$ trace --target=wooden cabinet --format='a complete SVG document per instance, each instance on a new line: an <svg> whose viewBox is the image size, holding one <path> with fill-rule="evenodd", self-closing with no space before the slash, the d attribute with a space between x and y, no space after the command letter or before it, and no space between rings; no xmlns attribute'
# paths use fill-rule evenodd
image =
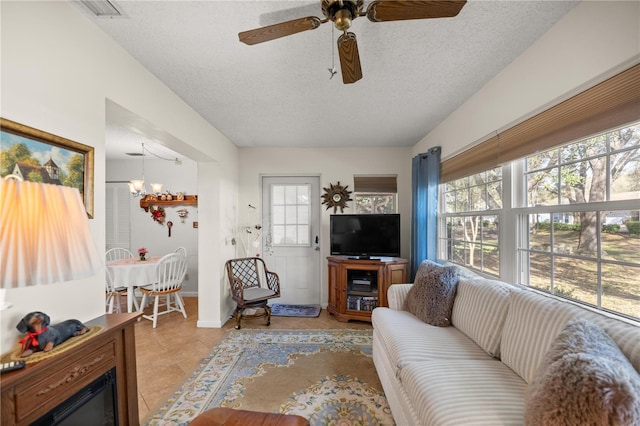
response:
<svg viewBox="0 0 640 426"><path fill-rule="evenodd" d="M76 347L36 363L28 364L22 369L7 373L2 375L1 398L1 425L26 425L30 424L61 404L103 374L115 368L115 381L117 393L117 410L120 425L139 425L134 330L134 325L140 313L104 315L85 324L89 326L98 325L105 328L99 334L83 342Z"/></svg>
<svg viewBox="0 0 640 426"><path fill-rule="evenodd" d="M407 266L408 262L406 259L389 257L369 259L352 259L340 256L329 256L328 261L328 285L329 293L327 310L340 321L356 320L371 321L371 311L378 306L388 306L386 298L389 285L407 283Z"/></svg>

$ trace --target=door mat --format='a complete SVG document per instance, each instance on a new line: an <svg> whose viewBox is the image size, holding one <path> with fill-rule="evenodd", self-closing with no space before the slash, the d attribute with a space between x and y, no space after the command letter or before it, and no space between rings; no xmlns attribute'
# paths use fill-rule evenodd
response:
<svg viewBox="0 0 640 426"><path fill-rule="evenodd" d="M321 307L317 305L297 305L279 304L275 304L271 306L271 316L296 317L318 317L321 311Z"/></svg>

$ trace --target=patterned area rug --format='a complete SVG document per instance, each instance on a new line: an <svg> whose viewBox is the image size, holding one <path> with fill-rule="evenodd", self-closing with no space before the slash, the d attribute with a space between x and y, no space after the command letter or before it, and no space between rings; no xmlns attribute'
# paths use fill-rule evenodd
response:
<svg viewBox="0 0 640 426"><path fill-rule="evenodd" d="M243 329L229 331L224 339L201 364L187 381L147 424L152 425L186 425L200 413L217 406L259 411L301 415L309 419L311 425L336 425L345 426L394 425L393 420L371 359L372 330L276 330L272 331Z"/></svg>
<svg viewBox="0 0 640 426"><path fill-rule="evenodd" d="M319 316L321 310L320 306L314 305L295 305L279 304L275 304L271 306L272 312L272 316L293 317L310 317L314 318Z"/></svg>

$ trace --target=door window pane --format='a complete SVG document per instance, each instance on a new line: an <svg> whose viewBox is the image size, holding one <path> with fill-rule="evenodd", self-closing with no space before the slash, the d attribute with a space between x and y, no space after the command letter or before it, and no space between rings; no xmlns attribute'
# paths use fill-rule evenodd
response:
<svg viewBox="0 0 640 426"><path fill-rule="evenodd" d="M271 185L272 202L271 209L273 223L271 225L271 240L273 246L310 246L310 229L309 225L310 221L310 189L309 185L274 185Z"/></svg>

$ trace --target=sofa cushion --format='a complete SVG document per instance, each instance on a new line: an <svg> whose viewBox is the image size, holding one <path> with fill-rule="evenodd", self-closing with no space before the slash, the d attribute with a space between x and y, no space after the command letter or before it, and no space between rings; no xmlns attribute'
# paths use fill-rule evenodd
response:
<svg viewBox="0 0 640 426"><path fill-rule="evenodd" d="M514 288L511 293L511 302L503 330L500 351L502 361L524 379L527 383L531 382L537 368L556 337L570 319L576 316L577 308L567 303L561 302L528 290Z"/></svg>
<svg viewBox="0 0 640 426"><path fill-rule="evenodd" d="M640 377L613 341L600 326L583 319L571 320L554 342L539 368L527 392L525 403L525 424L533 426L540 425L592 424L625 425L640 424Z"/></svg>
<svg viewBox="0 0 640 426"><path fill-rule="evenodd" d="M387 293L387 301L389 309L399 310L403 310L405 300L409 292L413 285L412 283L408 284L394 284L389 287Z"/></svg>
<svg viewBox="0 0 640 426"><path fill-rule="evenodd" d="M482 360L442 360L411 363L399 372L400 379L422 425L522 425L524 402L526 383L510 369L498 360L490 358Z"/></svg>
<svg viewBox="0 0 640 426"><path fill-rule="evenodd" d="M392 365L399 369L410 363L417 361L448 359L452 360L465 359L492 359L474 342L454 327L440 327L432 326L423 322L409 312L392 310L388 308L380 307L374 310L372 314L372 325L381 338L384 347L390 359Z"/></svg>
<svg viewBox="0 0 640 426"><path fill-rule="evenodd" d="M501 282L478 277L473 279L462 277L459 281L455 300L452 312L452 325L472 339L490 355L498 359L500 355L500 345L503 328L509 307L510 291L513 287Z"/></svg>
<svg viewBox="0 0 640 426"><path fill-rule="evenodd" d="M405 300L404 309L410 312L425 322L432 325L442 327L446 327L451 325L451 314L454 302L458 280L458 275L457 268L452 266L443 266L428 260L424 260L421 264L417 272L414 284L410 290Z"/></svg>

